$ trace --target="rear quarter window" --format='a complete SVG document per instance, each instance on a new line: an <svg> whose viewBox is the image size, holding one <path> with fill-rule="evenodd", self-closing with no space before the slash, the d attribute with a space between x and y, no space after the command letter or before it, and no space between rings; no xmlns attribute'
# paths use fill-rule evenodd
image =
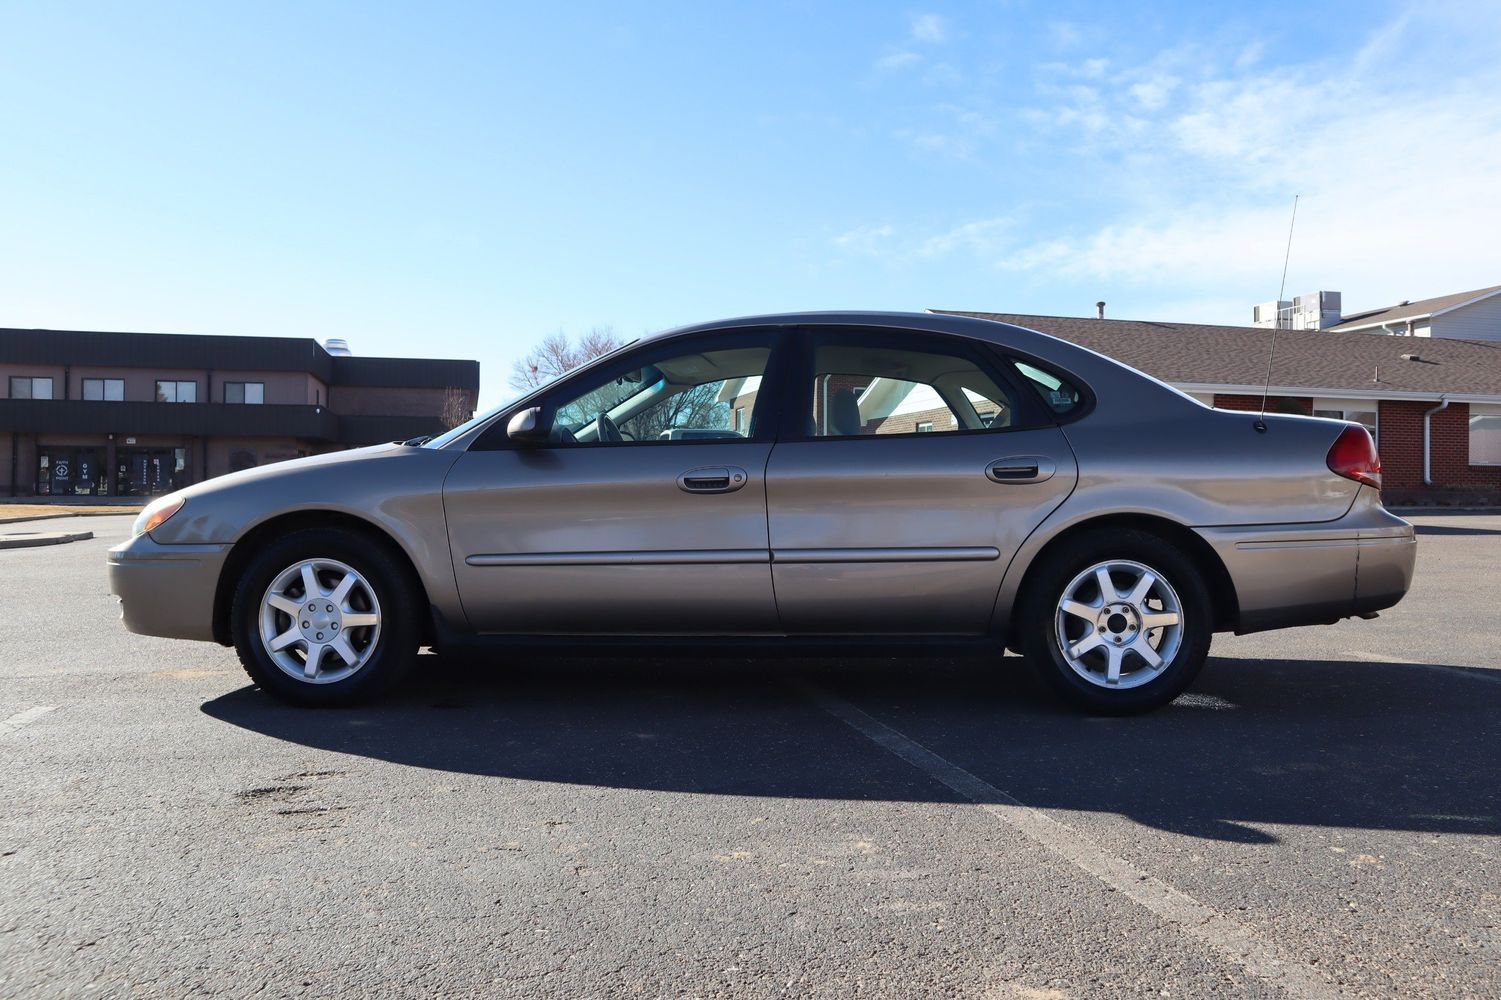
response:
<svg viewBox="0 0 1501 1000"><path fill-rule="evenodd" d="M1034 388L1052 413L1058 416L1070 415L1082 408L1084 401L1084 396L1078 387L1066 378L1023 361L1013 359L1012 363L1017 372Z"/></svg>

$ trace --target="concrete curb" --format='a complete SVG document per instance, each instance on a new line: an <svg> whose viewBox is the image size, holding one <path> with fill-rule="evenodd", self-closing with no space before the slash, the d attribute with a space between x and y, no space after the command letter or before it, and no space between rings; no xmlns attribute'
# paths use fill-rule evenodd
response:
<svg viewBox="0 0 1501 1000"><path fill-rule="evenodd" d="M82 532L43 532L0 534L0 550L63 544L94 538L93 531Z"/></svg>
<svg viewBox="0 0 1501 1000"><path fill-rule="evenodd" d="M103 511L46 513L17 516L0 516L0 524L20 523L28 521L75 517L131 516L139 511L127 512ZM0 510L5 509L0 505Z"/></svg>

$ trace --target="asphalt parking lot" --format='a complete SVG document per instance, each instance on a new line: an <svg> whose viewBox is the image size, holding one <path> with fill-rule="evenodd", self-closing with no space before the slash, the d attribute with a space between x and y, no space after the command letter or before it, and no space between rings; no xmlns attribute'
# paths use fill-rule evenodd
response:
<svg viewBox="0 0 1501 1000"><path fill-rule="evenodd" d="M1213 658L1190 695L1149 718L1081 718L1053 703L1012 658L647 659L525 654L501 662L453 664L426 655L421 677L379 706L323 712L283 708L248 686L231 650L127 635L105 587L103 550L126 537L129 517L88 518L94 540L0 553L0 774L0 996L952 996L1049 1000L1092 997L1495 997L1501 994L1501 646L1495 639L1501 516L1422 516L1418 582L1408 600L1375 621L1216 640Z"/></svg>

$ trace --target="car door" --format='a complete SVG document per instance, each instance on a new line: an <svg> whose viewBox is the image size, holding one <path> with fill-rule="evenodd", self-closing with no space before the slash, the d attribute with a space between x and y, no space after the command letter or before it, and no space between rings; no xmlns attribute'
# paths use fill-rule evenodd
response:
<svg viewBox="0 0 1501 1000"><path fill-rule="evenodd" d="M751 330L658 341L624 353L615 361L566 380L542 398L539 416L552 427L548 442L527 447L510 440L501 421L465 451L445 481L444 500L455 576L468 623L480 633L606 633L619 634L764 633L778 631L770 574L764 475L775 431L774 407L756 403L770 397L777 333Z"/></svg>
<svg viewBox="0 0 1501 1000"><path fill-rule="evenodd" d="M788 633L917 633L980 634L988 629L1002 576L1018 545L1068 496L1078 476L1074 455L1039 393L988 346L962 338L858 328L827 328L800 339L802 353L784 397L790 407L767 471L768 517L773 576L781 623Z"/></svg>

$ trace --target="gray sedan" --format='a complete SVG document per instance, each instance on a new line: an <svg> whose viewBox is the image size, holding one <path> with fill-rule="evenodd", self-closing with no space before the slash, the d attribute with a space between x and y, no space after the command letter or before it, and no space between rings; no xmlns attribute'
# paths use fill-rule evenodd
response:
<svg viewBox="0 0 1501 1000"><path fill-rule="evenodd" d="M1164 705L1192 684L1216 631L1247 632L1370 616L1397 603L1409 587L1416 553L1413 527L1381 506L1379 458L1364 428L1335 420L1217 411L1101 354L1019 327L954 316L844 313L756 317L678 329L636 342L442 436L284 462L205 481L150 504L130 540L109 552L109 577L131 631L233 645L250 677L266 692L291 702L323 706L373 696L401 678L422 645L444 650L591 637L612 643L890 641L897 637L1009 647L1023 654L1060 695L1089 711L1126 714Z"/></svg>

